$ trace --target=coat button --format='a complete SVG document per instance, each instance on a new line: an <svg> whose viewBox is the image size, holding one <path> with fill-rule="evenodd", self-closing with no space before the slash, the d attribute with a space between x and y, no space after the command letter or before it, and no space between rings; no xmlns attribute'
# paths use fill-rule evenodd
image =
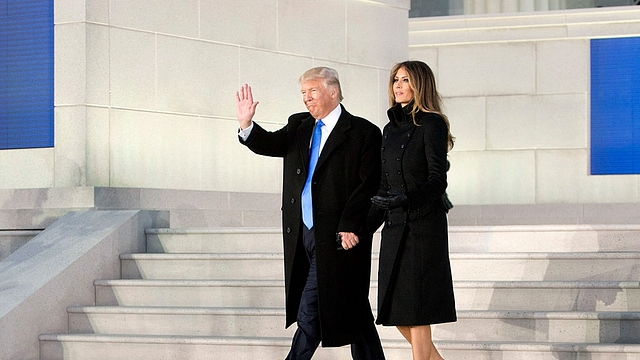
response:
<svg viewBox="0 0 640 360"><path fill-rule="evenodd" d="M401 175L403 173L401 171L397 171L397 175Z"/></svg>
<svg viewBox="0 0 640 360"><path fill-rule="evenodd" d="M295 203L295 199L293 198L290 200L291 204L294 204Z"/></svg>
<svg viewBox="0 0 640 360"><path fill-rule="evenodd" d="M299 167L296 171L296 174L299 174L297 175L301 174L301 170Z"/></svg>
<svg viewBox="0 0 640 360"><path fill-rule="evenodd" d="M382 163L386 163L386 159L382 159Z"/></svg>
<svg viewBox="0 0 640 360"><path fill-rule="evenodd" d="M392 225L392 221L390 219L388 222L387 220L387 225L390 226Z"/></svg>
<svg viewBox="0 0 640 360"><path fill-rule="evenodd" d="M404 149L405 148L405 144L402 144L401 147L401 149Z"/></svg>
<svg viewBox="0 0 640 360"><path fill-rule="evenodd" d="M287 228L286 231L286 233L291 233L292 229L291 231L291 228Z"/></svg>
<svg viewBox="0 0 640 360"><path fill-rule="evenodd" d="M400 161L401 159L399 156L397 159L396 157L396 161Z"/></svg>
<svg viewBox="0 0 640 360"><path fill-rule="evenodd" d="M381 151L385 151L385 147L381 147Z"/></svg>

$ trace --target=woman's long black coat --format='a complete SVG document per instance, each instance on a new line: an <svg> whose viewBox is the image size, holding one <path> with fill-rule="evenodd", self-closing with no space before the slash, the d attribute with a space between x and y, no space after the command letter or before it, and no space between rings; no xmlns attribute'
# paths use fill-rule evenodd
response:
<svg viewBox="0 0 640 360"><path fill-rule="evenodd" d="M389 121L383 131L382 158L382 180L378 195L385 196L388 192L405 193L409 200L408 206L390 210L384 214L385 223L382 233L379 271L378 314L377 323L385 325L414 326L456 321L454 297L448 249L448 236L446 211L441 199L447 185L446 179L448 130L443 119L437 114L419 112L416 116L417 127L408 112L397 105L388 111ZM371 211L380 218L382 212L374 206Z"/></svg>
<svg viewBox="0 0 640 360"><path fill-rule="evenodd" d="M357 341L364 324L374 322L368 298L370 283L372 231L367 228L367 213L370 207L370 199L376 192L380 183L380 157L381 133L379 128L365 119L351 115L343 107L341 116L322 150L314 174L312 188L320 321L323 346L342 346ZM291 115L286 126L274 132L268 132L255 123L249 138L243 143L257 154L284 158L283 175L282 213L284 245L286 301L286 327L296 322L302 290L306 281L309 266L301 240L301 213L300 198L307 174L309 145L315 120L308 112ZM360 237L359 245L350 250L338 250L339 245L336 241L336 232L353 232Z"/></svg>

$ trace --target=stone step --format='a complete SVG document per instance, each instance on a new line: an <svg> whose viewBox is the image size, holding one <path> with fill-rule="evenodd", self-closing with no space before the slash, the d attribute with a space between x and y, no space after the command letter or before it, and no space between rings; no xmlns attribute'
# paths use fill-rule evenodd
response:
<svg viewBox="0 0 640 360"><path fill-rule="evenodd" d="M284 307L284 286L283 281L275 280L246 280L242 281L224 280L135 280L120 279L122 280L98 280L94 282L96 289L96 305L145 306L211 307Z"/></svg>
<svg viewBox="0 0 640 360"><path fill-rule="evenodd" d="M41 360L119 360L128 358L137 360L182 359L198 360L203 359L223 359L246 360L285 358L292 340L288 338L199 337L189 336L133 336L82 334L45 334L40 336ZM640 345L632 344L599 344L587 343L565 344L539 342L519 343L501 342L435 341L436 346L445 358L460 360L493 360L498 359L521 360L527 359L544 360L571 359L607 360L627 360L640 358ZM405 360L411 358L411 351L408 343L403 340L382 342L387 360ZM337 348L319 348L314 356L314 360L346 360L351 359L349 346Z"/></svg>
<svg viewBox="0 0 640 360"><path fill-rule="evenodd" d="M520 225L516 226L449 226L449 245L451 253L462 252L614 252L637 251L637 245L640 240L640 225ZM148 252L181 253L208 253L261 252L272 253L282 252L282 237L280 228L197 228L193 229L147 229ZM373 251L379 250L380 232L374 235Z"/></svg>
<svg viewBox="0 0 640 360"><path fill-rule="evenodd" d="M637 251L640 240L640 225L519 225L515 226L449 226L450 252L616 252Z"/></svg>
<svg viewBox="0 0 640 360"><path fill-rule="evenodd" d="M122 279L166 279L223 280L227 279L244 280L284 280L283 255L276 253L258 253L200 254L171 254L147 253L145 254L125 254L120 256Z"/></svg>
<svg viewBox="0 0 640 360"><path fill-rule="evenodd" d="M456 300L456 306L458 310L502 310L525 311L636 311L640 308L640 285L637 281L627 282L574 282L530 281L505 282L482 281L458 282L454 281L454 288Z"/></svg>
<svg viewBox="0 0 640 360"><path fill-rule="evenodd" d="M437 325L433 326L433 335L436 340L494 342L521 342L578 343L610 344L619 343L627 344L640 343L640 312L599 312L563 311L458 311L458 322Z"/></svg>
<svg viewBox="0 0 640 360"><path fill-rule="evenodd" d="M89 307L69 307L69 331L74 333L153 335L210 336L263 337L292 337L295 326L284 330L284 321L285 313L283 308L207 308L91 306ZM442 324L433 326L433 336L435 340L468 341L538 342L543 341L559 343L640 343L640 312L534 312L512 311L458 311L458 319L456 323ZM382 340L402 340L402 337L395 327L377 327Z"/></svg>
<svg viewBox="0 0 640 360"><path fill-rule="evenodd" d="M640 308L640 282L569 282L523 281L508 282L492 281L455 281L454 286L457 310L505 310L528 311L634 311ZM284 306L284 281L272 280L235 281L231 280L156 280L122 279L120 280L95 280L96 292L96 305L146 306L209 307L257 307L261 308L280 307ZM373 281L371 285L370 300L373 308L376 308L377 282Z"/></svg>
<svg viewBox="0 0 640 360"><path fill-rule="evenodd" d="M208 336L267 337L292 337L295 330L295 325L285 330L285 308L242 308L168 307L137 307L115 306L81 306L68 308L69 320L69 331L73 333L152 335Z"/></svg>
<svg viewBox="0 0 640 360"><path fill-rule="evenodd" d="M514 253L450 253L453 281L599 281L637 281L640 277L640 252L570 252L564 253L550 252L546 253L540 252L518 252Z"/></svg>
<svg viewBox="0 0 640 360"><path fill-rule="evenodd" d="M621 281L632 281L640 278L640 252L616 253L588 253L454 253L450 255L453 277L457 281ZM148 253L121 255L122 277L126 279L187 279L280 280L284 279L283 268L283 255L278 253L182 254L170 254ZM377 279L378 254L373 253L372 278Z"/></svg>
<svg viewBox="0 0 640 360"><path fill-rule="evenodd" d="M450 226L450 249L459 322L434 326L435 343L445 358L465 360L552 360L562 359L617 360L640 359L640 253L636 253L640 234L640 226L560 225L556 226ZM294 327L284 330L284 291L281 229L277 228L151 229L147 231L148 254L121 255L123 280L95 280L97 306L68 308L69 330L78 334L41 335L41 360L148 359L283 359L289 348ZM394 327L379 327L387 360L411 359L410 347ZM314 359L351 359L349 348L318 349ZM375 279L380 232L375 234L371 290L371 307L376 308L377 283Z"/></svg>
<svg viewBox="0 0 640 360"><path fill-rule="evenodd" d="M178 229L166 228L168 229L146 229L147 253L246 253L250 252L267 253L282 252L283 241L281 228L200 228Z"/></svg>

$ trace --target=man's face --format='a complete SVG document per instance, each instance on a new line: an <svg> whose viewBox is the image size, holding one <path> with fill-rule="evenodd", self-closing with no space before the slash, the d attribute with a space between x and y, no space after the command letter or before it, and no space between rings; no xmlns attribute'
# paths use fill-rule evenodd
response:
<svg viewBox="0 0 640 360"><path fill-rule="evenodd" d="M324 119L330 112L336 108L339 103L337 93L337 89L334 87L326 88L323 80L318 78L305 81L301 85L301 92L304 104L308 110L315 119Z"/></svg>

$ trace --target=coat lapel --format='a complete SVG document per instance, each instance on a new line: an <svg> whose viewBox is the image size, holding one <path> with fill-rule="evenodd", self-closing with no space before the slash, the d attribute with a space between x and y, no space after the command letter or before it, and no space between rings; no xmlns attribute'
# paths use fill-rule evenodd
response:
<svg viewBox="0 0 640 360"><path fill-rule="evenodd" d="M330 154L342 143L348 139L346 133L351 127L351 115L347 112L341 103L342 111L340 117L333 130L329 136L320 154L316 167L316 171L321 168L323 164Z"/></svg>
<svg viewBox="0 0 640 360"><path fill-rule="evenodd" d="M307 119L303 120L299 127L297 129L296 133L298 149L302 165L306 173L308 173L309 157L309 147L314 126L315 126L315 119L310 116Z"/></svg>

